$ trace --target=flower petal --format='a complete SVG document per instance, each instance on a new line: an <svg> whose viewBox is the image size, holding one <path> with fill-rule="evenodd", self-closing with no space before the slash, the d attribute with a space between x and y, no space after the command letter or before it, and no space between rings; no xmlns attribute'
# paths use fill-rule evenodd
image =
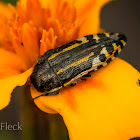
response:
<svg viewBox="0 0 140 140"><path fill-rule="evenodd" d="M83 23L80 29L80 37L84 36L85 35L91 34L99 32L100 28L100 15L101 9L104 5L110 1L111 0L88 0L84 1L84 0L79 1L81 0L76 0L76 3L75 3L77 11L78 11L77 15Z"/></svg>
<svg viewBox="0 0 140 140"><path fill-rule="evenodd" d="M43 38L39 41L41 42L40 47L40 55L43 55L47 50L54 49L56 45L56 42L57 36L54 35L54 32L52 28L50 28L48 32L45 30L43 30L42 37Z"/></svg>
<svg viewBox="0 0 140 140"><path fill-rule="evenodd" d="M1 95L0 100L0 110L7 106L9 104L11 96L11 94L13 90L16 86L21 86L25 84L27 80L27 79L30 75L32 72L33 68L30 68L30 69L23 73L18 75L9 77L4 79L0 79L0 91Z"/></svg>
<svg viewBox="0 0 140 140"><path fill-rule="evenodd" d="M11 12L7 4L6 4L2 2L0 2L0 15L2 15L8 17L8 18L11 17Z"/></svg>
<svg viewBox="0 0 140 140"><path fill-rule="evenodd" d="M45 105L47 104L43 104L45 103L40 100L38 100L37 103L38 108L42 108L40 109L43 110L43 111L49 113L54 114L58 113L53 109L52 110L52 106L51 108L47 106ZM43 94L39 92L32 86L31 87L31 94L33 98L38 97L36 96ZM34 100L35 102L37 101L35 100Z"/></svg>
<svg viewBox="0 0 140 140"><path fill-rule="evenodd" d="M24 23L21 30L23 45L24 46L24 50L26 53L26 54L31 62L32 62L32 64L38 59L39 55L39 35L37 29L33 26L29 24L25 23Z"/></svg>
<svg viewBox="0 0 140 140"><path fill-rule="evenodd" d="M39 98L34 100L37 106L42 110L46 112L48 111L48 107L59 113L63 118L68 129L71 140L84 139L113 140L127 140L133 137L140 136L140 102L139 103L140 97L140 89L137 82L140 77L140 73L130 65L124 61L118 58L116 59L105 67L95 72L91 73L92 77L85 82L79 82L75 87L71 88L64 88L58 95L54 96L39 97ZM38 96L37 91L36 94L32 93L32 97Z"/></svg>
<svg viewBox="0 0 140 140"><path fill-rule="evenodd" d="M8 32L7 25L8 18L10 18L12 14L12 12L10 8L9 9L8 5L0 2L0 46L4 43L2 42L6 42L7 41L9 43L7 40L8 40L8 34L7 36Z"/></svg>
<svg viewBox="0 0 140 140"><path fill-rule="evenodd" d="M0 78L4 78L8 76L13 76L11 75L19 74L27 69L26 65L19 56L18 57L15 53L7 51L7 50L0 48Z"/></svg>

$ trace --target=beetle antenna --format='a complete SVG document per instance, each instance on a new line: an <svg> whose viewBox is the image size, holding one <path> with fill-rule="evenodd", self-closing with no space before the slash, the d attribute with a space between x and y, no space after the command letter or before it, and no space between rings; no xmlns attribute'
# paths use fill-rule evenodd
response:
<svg viewBox="0 0 140 140"><path fill-rule="evenodd" d="M33 100L38 98L42 96L53 96L59 94L59 89L58 92L57 90L55 94L48 93L44 94L42 94L32 99Z"/></svg>
<svg viewBox="0 0 140 140"><path fill-rule="evenodd" d="M33 100L38 98L42 96L47 96L48 94L47 92L46 94L42 94L32 99Z"/></svg>

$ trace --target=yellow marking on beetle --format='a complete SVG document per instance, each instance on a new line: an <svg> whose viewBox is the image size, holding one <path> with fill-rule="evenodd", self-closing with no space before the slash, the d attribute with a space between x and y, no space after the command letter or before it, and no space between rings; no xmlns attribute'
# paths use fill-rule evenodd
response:
<svg viewBox="0 0 140 140"><path fill-rule="evenodd" d="M109 37L110 36L109 33L103 33L107 36L105 37Z"/></svg>
<svg viewBox="0 0 140 140"><path fill-rule="evenodd" d="M92 65L92 68L81 73L72 79L71 80L64 84L64 87L72 83L72 81L76 80L77 79L88 73L89 72L92 70L96 71L96 70L98 70L98 66L102 64L103 66L106 66L107 65L107 61L110 57L112 60L116 57L114 57L114 54L110 55L108 54L108 55L106 55L106 57L107 58L106 61L102 64L102 62L100 61L98 62L98 64L96 64L95 66L94 65ZM97 60L100 58L98 58L99 56L96 57ZM115 51L114 51L115 52ZM96 67L95 67L96 66Z"/></svg>
<svg viewBox="0 0 140 140"><path fill-rule="evenodd" d="M78 65L78 64L88 60L90 56L93 56L94 54L94 52L91 52L89 55L71 64L67 66L63 69L61 69L56 73L59 74L63 72L67 69L74 66Z"/></svg>
<svg viewBox="0 0 140 140"><path fill-rule="evenodd" d="M88 43L86 42L90 42L89 41L85 39L86 40L80 40L83 42L79 44L81 45L82 44Z"/></svg>
<svg viewBox="0 0 140 140"><path fill-rule="evenodd" d="M121 51L121 48L118 48L118 53L122 52Z"/></svg>
<svg viewBox="0 0 140 140"><path fill-rule="evenodd" d="M101 38L97 36L99 35L95 35L94 34L93 39L97 39L95 40L97 41Z"/></svg>
<svg viewBox="0 0 140 140"><path fill-rule="evenodd" d="M96 65L102 62L100 60L99 58L99 55L93 59L92 63L92 67L98 66Z"/></svg>
<svg viewBox="0 0 140 140"><path fill-rule="evenodd" d="M83 37L76 40L80 41L87 41L87 38L85 37Z"/></svg>
<svg viewBox="0 0 140 140"><path fill-rule="evenodd" d="M118 36L119 34L120 33L116 33L114 34Z"/></svg>
<svg viewBox="0 0 140 140"><path fill-rule="evenodd" d="M100 53L101 54L109 55L108 54L108 50L107 52L106 47L103 47L103 48Z"/></svg>
<svg viewBox="0 0 140 140"><path fill-rule="evenodd" d="M59 52L54 54L47 59L50 60L54 58L58 55L65 52L77 47L88 42L88 40L80 40L83 42L79 43L76 43L66 48Z"/></svg>
<svg viewBox="0 0 140 140"><path fill-rule="evenodd" d="M121 51L121 45L118 45L117 47L116 43L111 44L113 45L114 48L113 55L116 51L117 49L119 54ZM113 60L113 59L112 58L112 60Z"/></svg>
<svg viewBox="0 0 140 140"><path fill-rule="evenodd" d="M105 51L106 47L101 50L100 54L105 54L106 58L107 58L105 62L110 58L114 56L114 54L118 48L118 52L119 51L121 51L120 47L122 47L120 45L118 46L117 47L116 43L111 44L113 45L114 49L113 53L111 55L107 52ZM119 50L119 49L120 49L120 50Z"/></svg>
<svg viewBox="0 0 140 140"><path fill-rule="evenodd" d="M123 40L121 40L121 41L123 45L124 47L126 43L124 40Z"/></svg>
<svg viewBox="0 0 140 140"><path fill-rule="evenodd" d="M116 43L111 44L113 45L115 51L118 47L116 44Z"/></svg>

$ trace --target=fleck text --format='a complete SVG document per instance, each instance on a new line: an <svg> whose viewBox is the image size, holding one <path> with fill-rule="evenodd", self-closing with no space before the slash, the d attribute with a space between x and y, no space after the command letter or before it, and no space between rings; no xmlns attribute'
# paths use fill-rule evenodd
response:
<svg viewBox="0 0 140 140"><path fill-rule="evenodd" d="M4 122L0 123L0 130L5 130L12 131L10 130L17 131L21 131L22 130L22 126L19 122L16 124L8 124L8 122Z"/></svg>

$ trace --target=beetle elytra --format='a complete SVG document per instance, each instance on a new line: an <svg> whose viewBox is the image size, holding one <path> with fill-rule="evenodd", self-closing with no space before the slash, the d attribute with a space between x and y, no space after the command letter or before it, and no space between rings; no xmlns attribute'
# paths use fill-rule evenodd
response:
<svg viewBox="0 0 140 140"><path fill-rule="evenodd" d="M58 94L60 89L61 89L66 86L71 85L72 85L73 81L74 81L88 74L89 72L97 70L102 67L105 66L119 54L125 45L126 43L126 38L124 35L117 33L97 33L99 34L92 35L88 35L81 38L73 41L69 43L63 45L55 49L48 50L43 56L39 58L35 66L32 74L30 78L32 83L37 90L37 91L42 92L46 92L46 94L42 94L41 96L48 95L55 95L52 93L54 93Z"/></svg>

